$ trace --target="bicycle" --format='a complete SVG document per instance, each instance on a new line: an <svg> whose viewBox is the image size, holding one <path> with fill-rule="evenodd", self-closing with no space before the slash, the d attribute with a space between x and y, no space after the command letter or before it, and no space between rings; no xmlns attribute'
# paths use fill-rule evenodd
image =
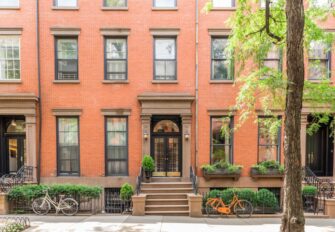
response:
<svg viewBox="0 0 335 232"><path fill-rule="evenodd" d="M78 211L79 205L77 201L72 198L67 198L63 199L65 195L60 195L59 198L60 196L59 202L53 201L49 195L47 188L46 190L44 190L45 195L46 196L35 199L32 204L32 208L35 214L40 215L47 215L51 208L51 204L55 209L57 215L61 210L63 214L67 216L71 216L75 215Z"/></svg>
<svg viewBox="0 0 335 232"><path fill-rule="evenodd" d="M227 215L231 213L233 211L236 215L237 217L244 218L249 218L253 212L253 208L252 203L246 200L240 200L236 194L234 194L234 196L230 204L225 204L221 198L220 197L216 198L209 198L206 203L206 212L208 216L212 215L215 213L219 213L222 215Z"/></svg>

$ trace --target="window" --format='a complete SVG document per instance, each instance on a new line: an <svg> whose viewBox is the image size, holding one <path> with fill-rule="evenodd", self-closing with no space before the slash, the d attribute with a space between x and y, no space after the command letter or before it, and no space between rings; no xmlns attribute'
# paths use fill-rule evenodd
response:
<svg viewBox="0 0 335 232"><path fill-rule="evenodd" d="M1 0L0 3L0 8L13 7L18 8L19 6L19 2L20 4L19 0Z"/></svg>
<svg viewBox="0 0 335 232"><path fill-rule="evenodd" d="M59 80L78 80L78 43L77 38L56 38L56 79Z"/></svg>
<svg viewBox="0 0 335 232"><path fill-rule="evenodd" d="M127 7L127 0L104 0L104 7Z"/></svg>
<svg viewBox="0 0 335 232"><path fill-rule="evenodd" d="M127 39L125 38L106 38L105 41L105 79L108 80L126 80L127 78Z"/></svg>
<svg viewBox="0 0 335 232"><path fill-rule="evenodd" d="M226 38L212 38L212 60L211 58L212 72L211 70L212 75L211 79L214 80L233 80L233 72L234 74L233 61L232 56L225 51L226 45L227 47L228 39Z"/></svg>
<svg viewBox="0 0 335 232"><path fill-rule="evenodd" d="M266 0L262 0L260 1L261 7L261 8L265 8L266 6ZM278 2L278 0L270 0L270 7L277 4Z"/></svg>
<svg viewBox="0 0 335 232"><path fill-rule="evenodd" d="M281 162L280 161L280 156L281 124L281 119L270 117L258 117L258 162L262 162L268 160L273 160Z"/></svg>
<svg viewBox="0 0 335 232"><path fill-rule="evenodd" d="M54 6L57 7L77 7L77 0L54 0Z"/></svg>
<svg viewBox="0 0 335 232"><path fill-rule="evenodd" d="M330 0L314 0L310 1L310 2L312 6L312 7L319 8L328 8L332 7L332 1Z"/></svg>
<svg viewBox="0 0 335 232"><path fill-rule="evenodd" d="M19 80L20 78L20 39L17 37L12 36L14 37L0 37L0 80Z"/></svg>
<svg viewBox="0 0 335 232"><path fill-rule="evenodd" d="M265 67L269 69L269 72L274 71L281 71L281 53L280 51L277 47L273 46L272 46L269 51L267 55L262 61L263 68L264 67ZM269 77L269 75L264 76L267 77Z"/></svg>
<svg viewBox="0 0 335 232"><path fill-rule="evenodd" d="M159 8L172 8L177 7L177 0L153 0L153 6Z"/></svg>
<svg viewBox="0 0 335 232"><path fill-rule="evenodd" d="M308 75L308 79L313 80L318 80L325 79L330 77L330 48L326 43L319 41L312 41L308 52L309 56L309 65L308 63L309 70Z"/></svg>
<svg viewBox="0 0 335 232"><path fill-rule="evenodd" d="M58 168L58 175L79 175L79 117L57 117L57 146Z"/></svg>
<svg viewBox="0 0 335 232"><path fill-rule="evenodd" d="M154 60L154 79L157 80L176 80L176 39L174 38L155 38L154 45L154 53L155 57Z"/></svg>
<svg viewBox="0 0 335 232"><path fill-rule="evenodd" d="M235 0L212 0L212 4L214 8L226 8L235 7Z"/></svg>
<svg viewBox="0 0 335 232"><path fill-rule="evenodd" d="M233 162L232 157L233 136L232 132L233 124L233 118L227 117L222 117L224 116L220 117L211 117L211 141L210 145L211 153L211 162L212 164L221 160L232 163Z"/></svg>
<svg viewBox="0 0 335 232"><path fill-rule="evenodd" d="M128 175L128 132L127 117L107 117L106 120L106 175L111 176L111 175L116 176L121 176Z"/></svg>

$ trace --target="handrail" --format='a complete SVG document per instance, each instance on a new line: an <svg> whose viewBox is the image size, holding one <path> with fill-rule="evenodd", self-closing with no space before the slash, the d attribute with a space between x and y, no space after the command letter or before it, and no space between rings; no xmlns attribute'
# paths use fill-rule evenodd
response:
<svg viewBox="0 0 335 232"><path fill-rule="evenodd" d="M141 192L141 185L143 177L143 169L144 168L140 167L139 175L137 176L136 185L136 193L138 196Z"/></svg>
<svg viewBox="0 0 335 232"><path fill-rule="evenodd" d="M192 166L190 166L190 179L192 183L192 186L194 194L196 194L197 196L198 192L198 177L196 175Z"/></svg>
<svg viewBox="0 0 335 232"><path fill-rule="evenodd" d="M332 184L332 180L328 178L321 178L317 177L313 171L308 167L304 167L304 180L305 180L307 184L315 186L317 188L317 192L320 194L321 193L328 198L332 198L335 194L335 187L333 182Z"/></svg>
<svg viewBox="0 0 335 232"><path fill-rule="evenodd" d="M29 166L23 165L16 173L12 174L6 174L1 177L0 178L0 192L6 192L10 191L10 189L18 185L21 185L28 182L32 182L33 180L33 169L35 169L31 166Z"/></svg>

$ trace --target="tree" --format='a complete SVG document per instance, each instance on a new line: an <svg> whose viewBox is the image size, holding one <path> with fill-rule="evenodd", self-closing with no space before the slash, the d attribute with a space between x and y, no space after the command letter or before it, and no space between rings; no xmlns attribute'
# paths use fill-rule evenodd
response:
<svg viewBox="0 0 335 232"><path fill-rule="evenodd" d="M304 80L304 49L309 49L311 41L321 41L327 44L332 44L334 37L331 33L325 31L318 26L319 21L325 20L335 12L333 7L318 5L316 0L310 0L308 9L304 10L303 0L291 0L265 1L265 9L255 7L255 1L245 0L238 0L237 9L233 17L227 23L232 27L232 32L226 52L233 55L238 67L236 80L239 91L234 108L240 112L238 127L254 114L256 108L261 108L267 116L275 116L275 110L284 110L284 148L285 166L284 195L284 210L281 231L304 231L304 218L302 206L301 187L300 183L302 179L301 168L300 134L301 114L303 103L315 108L315 120L309 129L309 133L315 132L319 127L320 122L330 121L329 115L335 111L335 88L330 83L327 77L323 77L321 83L315 84ZM264 59L273 48L286 52L286 69L282 70L264 65ZM329 107L319 113L317 108L321 104ZM210 2L204 7L207 12L212 6Z"/></svg>

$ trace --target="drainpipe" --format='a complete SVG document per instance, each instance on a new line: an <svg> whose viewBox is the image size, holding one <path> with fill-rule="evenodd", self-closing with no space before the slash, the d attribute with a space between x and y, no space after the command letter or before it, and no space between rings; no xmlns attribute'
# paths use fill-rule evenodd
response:
<svg viewBox="0 0 335 232"><path fill-rule="evenodd" d="M195 8L196 12L195 13L195 63L196 61L195 68L195 115L195 124L196 122L195 129L195 172L197 175L198 163L198 120L198 113L199 109L198 102L198 92L199 82L198 63L198 54L199 34L199 21L198 4L198 0L195 0L196 7Z"/></svg>
<svg viewBox="0 0 335 232"><path fill-rule="evenodd" d="M39 185L40 181L40 177L41 153L41 148L42 128L42 116L41 87L41 82L40 63L40 39L39 20L39 0L36 0L36 35L37 61L37 69L38 89L38 99L39 105L38 110L39 116L38 125L39 123L38 130L38 142L37 161L37 182Z"/></svg>

